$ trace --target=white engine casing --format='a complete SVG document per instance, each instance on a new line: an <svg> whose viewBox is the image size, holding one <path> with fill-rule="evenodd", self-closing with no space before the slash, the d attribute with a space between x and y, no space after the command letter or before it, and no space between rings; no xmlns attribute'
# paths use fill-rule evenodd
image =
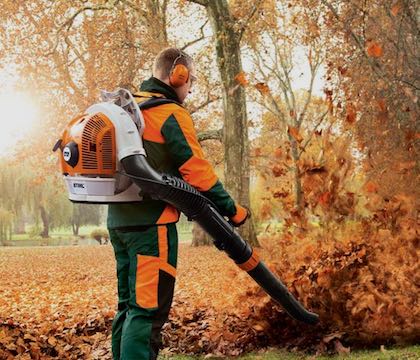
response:
<svg viewBox="0 0 420 360"><path fill-rule="evenodd" d="M120 178L81 176L63 176L69 192L69 199L76 202L97 203L122 203L137 202L143 199L140 193L140 188L130 180L122 175L116 174ZM140 110L130 94L131 99L134 104L139 127L137 127L132 116L121 107L111 102L105 102L94 104L87 109L86 113L93 115L98 113L102 113L113 123L115 131L115 139L117 159L117 170L121 168L120 161L126 157L133 155L146 155L141 138L144 131L144 120ZM117 188L125 181L126 183L126 189L122 191Z"/></svg>

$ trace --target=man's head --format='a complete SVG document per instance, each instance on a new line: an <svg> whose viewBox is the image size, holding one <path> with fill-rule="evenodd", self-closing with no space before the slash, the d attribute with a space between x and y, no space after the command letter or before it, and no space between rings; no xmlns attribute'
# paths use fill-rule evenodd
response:
<svg viewBox="0 0 420 360"><path fill-rule="evenodd" d="M177 94L180 101L183 102L190 91L193 81L195 81L193 61L191 57L181 50L176 48L166 48L159 53L154 61L153 70L153 76L157 78L173 88ZM170 81L171 72L173 74L174 70L180 70L175 66L182 65L186 67L187 75L185 82L181 82L181 86L175 86L175 84Z"/></svg>

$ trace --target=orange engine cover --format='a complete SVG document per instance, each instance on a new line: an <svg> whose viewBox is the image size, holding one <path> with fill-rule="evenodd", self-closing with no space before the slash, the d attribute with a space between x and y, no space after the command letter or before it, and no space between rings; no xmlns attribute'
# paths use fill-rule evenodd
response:
<svg viewBox="0 0 420 360"><path fill-rule="evenodd" d="M61 166L63 174L73 176L82 175L106 177L113 177L116 172L116 155L115 130L111 121L101 112L96 114L84 114L75 118L68 124L63 133L61 147L62 147Z"/></svg>

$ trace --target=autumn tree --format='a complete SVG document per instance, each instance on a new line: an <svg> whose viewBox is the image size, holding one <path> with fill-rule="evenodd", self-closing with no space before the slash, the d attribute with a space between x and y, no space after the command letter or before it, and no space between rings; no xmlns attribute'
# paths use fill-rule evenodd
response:
<svg viewBox="0 0 420 360"><path fill-rule="evenodd" d="M0 205L0 245L4 245L5 241L7 240L11 240L12 231L13 227L13 217L14 217L12 212L3 208Z"/></svg>
<svg viewBox="0 0 420 360"><path fill-rule="evenodd" d="M75 236L79 235L79 231L81 226L86 225L100 225L101 215L103 208L99 206L95 205L81 204L73 204L71 218L71 223L73 234Z"/></svg>
<svg viewBox="0 0 420 360"><path fill-rule="evenodd" d="M50 203L48 191L53 178L45 175L57 172L56 156L51 153L52 145L58 138L64 124L78 112L97 100L100 89L112 89L121 85L130 89L135 88L143 67L149 67L154 54L167 43L167 35L165 27L167 1L152 0L139 4L130 2L108 1L101 2L57 1L19 2L5 1L0 16L0 38L2 59L2 63L14 63L22 79L22 88L25 92L29 88L37 89L36 98L43 108L43 117L34 134L19 146L15 161L22 161L31 157L32 161L28 161L33 178L38 181L31 190L48 193L32 194L32 204L41 201L30 209L38 211L44 227L43 236L48 236L48 228L57 221L50 217L54 214L45 208ZM16 196L15 203L20 199L18 191L13 191L10 196ZM80 221L75 220L75 228L79 227Z"/></svg>
<svg viewBox="0 0 420 360"><path fill-rule="evenodd" d="M220 76L222 81L224 113L223 128L223 142L225 157L224 171L225 175L224 180L227 189L237 201L245 206L250 206L249 194L250 190L249 147L247 116L245 92L238 77L243 73L241 55L241 41L244 31L259 7L260 1L247 4L248 13L240 22L232 13L232 9L226 0L215 1L199 0L190 0L205 7L211 23L214 36L217 60ZM249 220L241 229L242 234L252 245L257 243L253 221Z"/></svg>
<svg viewBox="0 0 420 360"><path fill-rule="evenodd" d="M286 143L290 145L290 149L283 149L290 153L293 162L290 168L293 172L294 176L293 186L296 209L300 212L304 209L304 197L302 192L300 161L312 139L328 115L328 106L319 102L319 97L314 97L314 84L320 76L320 69L324 61L325 55L321 45L321 37L318 23L321 15L318 8L304 8L297 4L292 7L286 2L276 2L276 6L271 13L259 19L262 30L257 34L247 39L254 67L254 86L261 96L256 96L256 101L277 119L279 136L277 148ZM308 80L305 89L298 89L296 84L299 69L300 76L307 74ZM274 176L280 176L279 171L273 168Z"/></svg>
<svg viewBox="0 0 420 360"><path fill-rule="evenodd" d="M322 28L328 35L329 41L324 44L328 47L328 76L329 86L338 95L335 104L342 104L341 114L349 126L353 128L364 157L364 165L368 178L379 186L378 191L388 197L399 193L418 194L418 187L413 179L418 175L418 118L419 111L418 92L420 87L418 74L419 62L418 38L419 34L418 14L418 4L414 1L334 1L322 0L324 19ZM313 6L315 2L305 1L306 6Z"/></svg>

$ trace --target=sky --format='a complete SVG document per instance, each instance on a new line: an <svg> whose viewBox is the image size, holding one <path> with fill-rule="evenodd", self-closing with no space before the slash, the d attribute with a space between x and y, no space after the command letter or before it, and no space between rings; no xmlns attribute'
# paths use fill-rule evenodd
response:
<svg viewBox="0 0 420 360"><path fill-rule="evenodd" d="M14 73L13 67L9 66L8 69L4 69L0 70L0 122L1 126L0 133L0 157L6 156L13 151L13 147L18 141L23 139L31 133L41 116L39 107L34 99L29 94L16 90L16 85L19 80Z"/></svg>

